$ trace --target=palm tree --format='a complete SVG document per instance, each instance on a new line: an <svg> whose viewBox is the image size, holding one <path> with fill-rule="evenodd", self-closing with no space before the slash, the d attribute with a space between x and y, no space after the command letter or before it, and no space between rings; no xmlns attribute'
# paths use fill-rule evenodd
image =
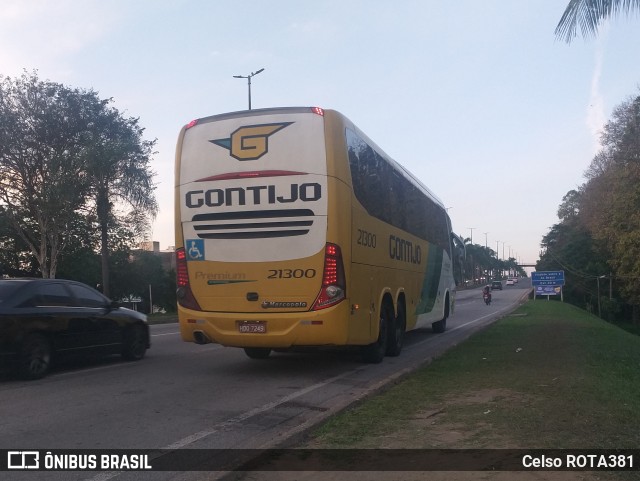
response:
<svg viewBox="0 0 640 481"><path fill-rule="evenodd" d="M154 193L155 187L153 180L155 173L150 170L149 164L155 142L142 140L143 128L139 127L137 118L123 118L116 109L107 107L105 102L102 114L96 121L95 127L91 133L90 146L86 153L87 171L87 182L94 205L100 228L100 236L102 267L102 290L105 295L109 296L109 228L114 224L113 219L124 215L117 210L128 206L129 212L125 213L134 232L140 234L148 229L150 219L156 216L158 208Z"/></svg>
<svg viewBox="0 0 640 481"><path fill-rule="evenodd" d="M582 33L587 36L596 34L599 26L602 21L621 12L627 14L634 8L640 10L640 0L570 0L555 30L556 37L563 38L568 44L576 35L576 31L579 24Z"/></svg>

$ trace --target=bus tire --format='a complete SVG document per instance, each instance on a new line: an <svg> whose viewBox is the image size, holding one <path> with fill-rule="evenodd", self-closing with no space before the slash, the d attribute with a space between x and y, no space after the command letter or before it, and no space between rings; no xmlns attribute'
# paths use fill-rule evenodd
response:
<svg viewBox="0 0 640 481"><path fill-rule="evenodd" d="M390 307L388 302L384 302L381 309L379 320L379 334L377 339L374 343L367 345L362 348L362 357L365 362L375 364L382 362L387 351L387 348L389 336L389 330L393 321L393 309Z"/></svg>
<svg viewBox="0 0 640 481"><path fill-rule="evenodd" d="M401 352L403 345L406 328L406 310L404 305L404 301L400 299L397 306L397 315L390 326L388 338L388 343L386 353L386 355L393 357L398 356Z"/></svg>
<svg viewBox="0 0 640 481"><path fill-rule="evenodd" d="M446 324L449 313L449 298L448 293L445 300L446 303L445 306L444 318L439 321L432 323L432 331L435 333L441 333L445 332L446 328Z"/></svg>
<svg viewBox="0 0 640 481"><path fill-rule="evenodd" d="M249 348L244 348L244 351L247 356L252 359L265 359L269 357L271 352L271 348L266 348L253 347Z"/></svg>

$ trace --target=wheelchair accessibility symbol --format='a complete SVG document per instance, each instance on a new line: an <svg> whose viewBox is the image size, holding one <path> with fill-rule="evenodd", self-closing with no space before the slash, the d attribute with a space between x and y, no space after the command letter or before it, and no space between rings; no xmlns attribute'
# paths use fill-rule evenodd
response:
<svg viewBox="0 0 640 481"><path fill-rule="evenodd" d="M204 239L189 239L186 241L187 251L187 260L194 261L199 261L197 260L205 261L205 256Z"/></svg>

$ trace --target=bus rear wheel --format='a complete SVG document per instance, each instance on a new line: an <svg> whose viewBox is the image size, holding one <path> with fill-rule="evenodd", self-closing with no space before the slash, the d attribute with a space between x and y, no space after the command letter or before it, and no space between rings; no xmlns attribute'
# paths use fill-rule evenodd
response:
<svg viewBox="0 0 640 481"><path fill-rule="evenodd" d="M254 347L250 348L244 348L244 351L247 356L252 359L265 359L269 357L271 352L271 348L261 348Z"/></svg>
<svg viewBox="0 0 640 481"><path fill-rule="evenodd" d="M382 362L387 351L389 335L389 330L393 322L393 308L389 306L389 303L384 303L381 309L379 321L379 334L377 339L374 343L367 345L362 348L362 357L365 362L374 364Z"/></svg>
<svg viewBox="0 0 640 481"><path fill-rule="evenodd" d="M397 307L397 315L389 329L387 350L386 351L386 355L393 357L398 356L401 352L403 346L405 330L406 330L406 317L404 303L400 300Z"/></svg>
<svg viewBox="0 0 640 481"><path fill-rule="evenodd" d="M432 323L432 331L435 333L441 333L445 332L447 319L449 315L449 297L447 294L445 301L446 302L445 307L444 318L439 321Z"/></svg>

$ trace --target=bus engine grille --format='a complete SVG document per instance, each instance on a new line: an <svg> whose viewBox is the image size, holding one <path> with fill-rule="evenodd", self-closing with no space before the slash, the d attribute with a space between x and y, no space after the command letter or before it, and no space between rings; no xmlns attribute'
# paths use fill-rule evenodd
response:
<svg viewBox="0 0 640 481"><path fill-rule="evenodd" d="M293 209L283 210L270 210L216 213L198 214L193 216L194 228L199 238L208 239L249 239L287 237L307 234L313 223L314 212L309 209Z"/></svg>

